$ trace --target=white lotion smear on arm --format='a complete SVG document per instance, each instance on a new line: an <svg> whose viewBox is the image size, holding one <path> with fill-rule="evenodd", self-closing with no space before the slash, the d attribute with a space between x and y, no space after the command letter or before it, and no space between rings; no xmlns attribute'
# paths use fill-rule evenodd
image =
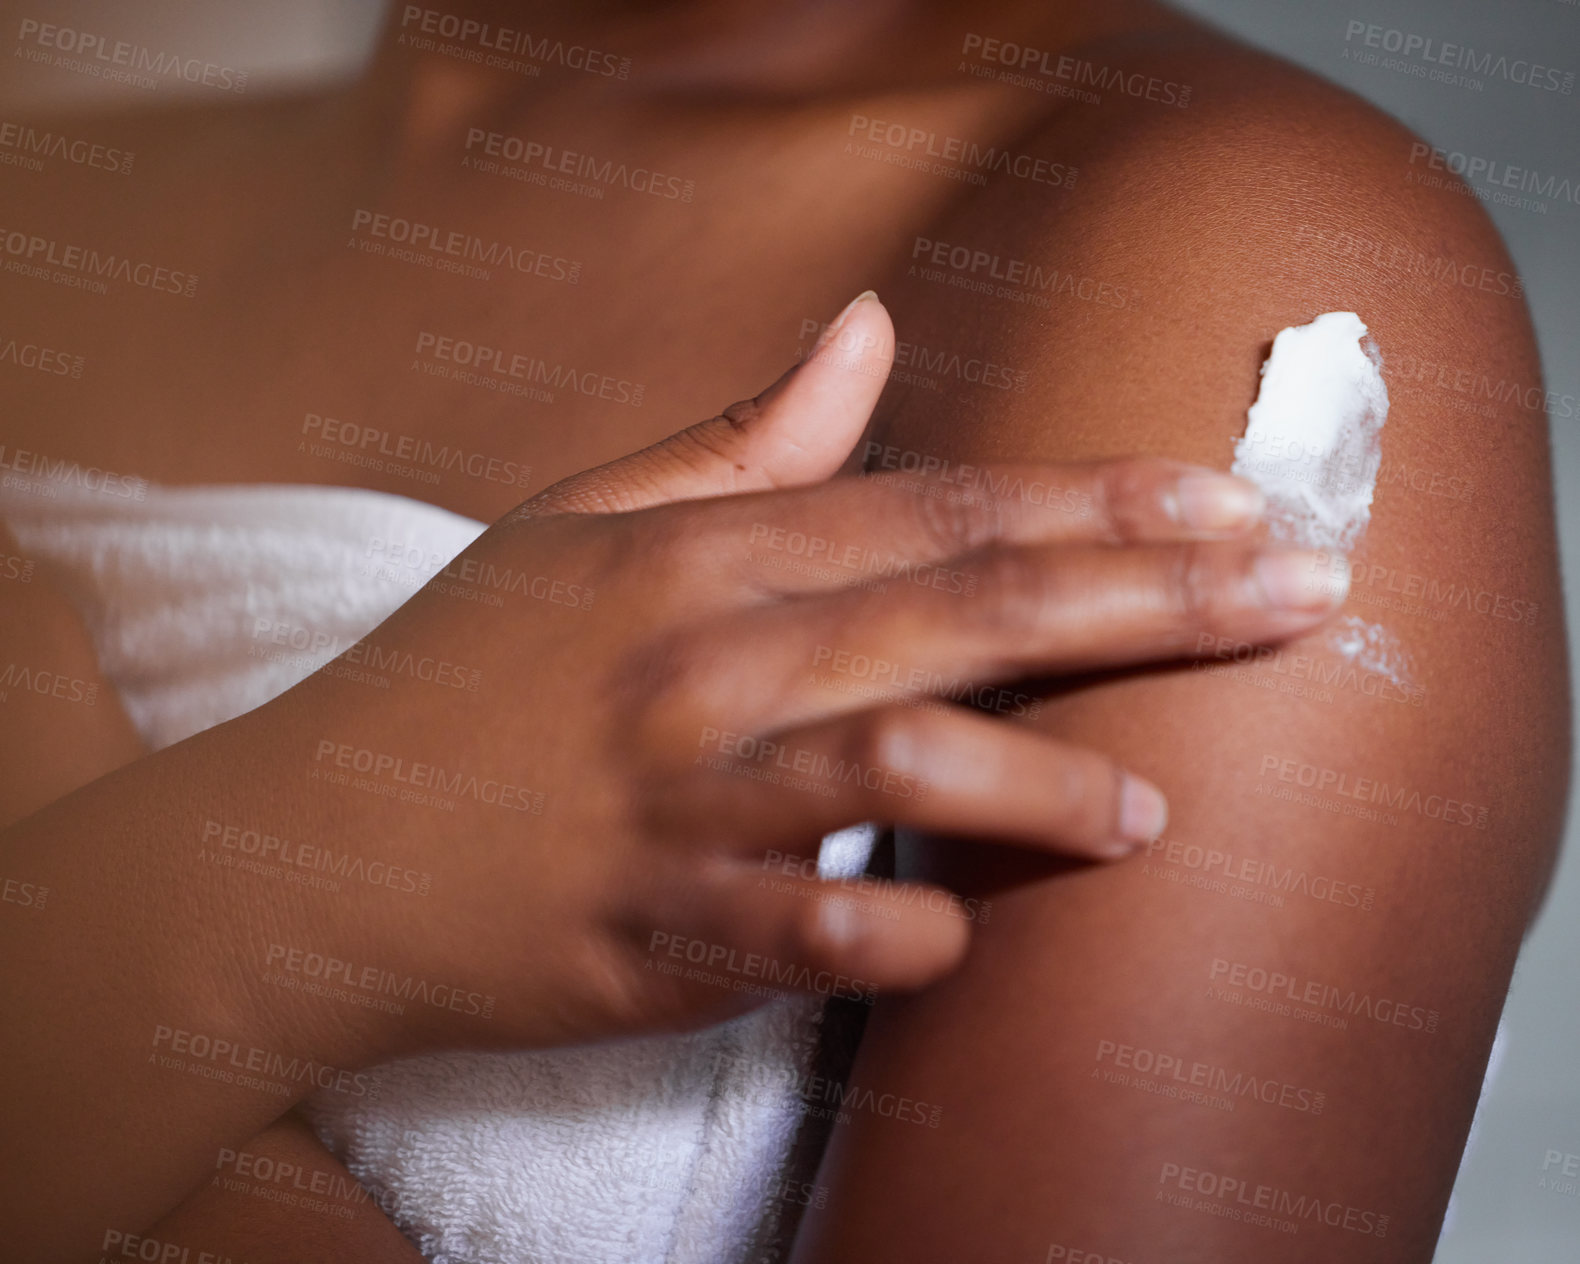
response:
<svg viewBox="0 0 1580 1264"><path fill-rule="evenodd" d="M1327 312L1307 324L1279 331L1262 369L1258 398L1248 412L1246 433L1236 443L1232 472L1257 484L1265 494L1270 533L1275 539L1331 553L1348 553L1365 533L1381 458L1381 432L1390 409L1381 356L1364 323L1354 312ZM1410 660L1398 641L1385 628L1349 615L1331 625L1326 638L1329 649L1364 669L1384 676L1397 685L1407 684Z"/></svg>
<svg viewBox="0 0 1580 1264"><path fill-rule="evenodd" d="M1363 321L1353 312L1328 312L1306 325L1287 328L1278 333L1262 370L1259 396L1249 411L1246 434L1236 444L1232 473L1256 482L1268 499L1267 515L1274 538L1334 553L1348 552L1366 528L1381 456L1380 435L1390 404L1381 373L1381 358Z"/></svg>

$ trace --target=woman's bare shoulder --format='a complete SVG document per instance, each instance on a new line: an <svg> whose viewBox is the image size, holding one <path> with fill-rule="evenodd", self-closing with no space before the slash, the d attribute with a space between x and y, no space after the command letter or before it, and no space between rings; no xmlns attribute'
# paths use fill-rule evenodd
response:
<svg viewBox="0 0 1580 1264"><path fill-rule="evenodd" d="M1259 335L1243 352L1250 358L1279 327L1314 316L1310 301L1334 294L1372 323L1407 337L1446 325L1531 373L1534 345L1524 305L1524 287L1481 203L1432 145L1369 103L1280 59L1194 27L1083 52L1065 73L1071 92L1085 77L1092 100L1063 100L1007 148L1056 156L1070 173L1062 187L1006 178L955 202L912 243L890 292L920 318L961 319L1001 344L1028 344L1078 328L1163 351L1217 339L1239 327Z"/></svg>
<svg viewBox="0 0 1580 1264"><path fill-rule="evenodd" d="M914 243L912 259L887 293L900 336L918 348L886 397L875 443L945 459L1093 459L1144 452L1228 468L1274 334L1331 310L1358 312L1379 346L1391 401L1369 531L1351 558L1351 611L1397 628L1434 684L1433 721L1407 709L1387 718L1399 736L1450 727L1464 751L1498 734L1487 754L1522 805L1527 835L1552 855L1567 782L1567 670L1547 425L1573 411L1545 392L1521 280L1485 210L1454 176L1432 166L1430 145L1359 98L1283 63L1220 39L1183 36L1124 51L1126 70L1192 88L1183 108L1120 92L1079 114L1065 108L1038 125L1037 140L1076 167L1075 185L1051 195L1008 180L962 202Z"/></svg>

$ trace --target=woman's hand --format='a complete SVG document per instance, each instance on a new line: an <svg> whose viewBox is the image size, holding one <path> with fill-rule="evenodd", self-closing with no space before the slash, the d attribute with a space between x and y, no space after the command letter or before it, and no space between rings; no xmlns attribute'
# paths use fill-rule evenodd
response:
<svg viewBox="0 0 1580 1264"><path fill-rule="evenodd" d="M542 1047L717 1020L783 990L869 996L874 988L918 988L953 968L967 947L967 920L898 884L862 892L818 882L814 861L822 834L864 820L976 835L1094 861L1122 857L1163 830L1163 796L1104 756L946 702L939 695L1013 712L1030 701L1001 686L1018 678L1193 654L1203 634L1253 643L1298 633L1321 621L1342 595L1312 584L1307 555L1251 543L1261 500L1250 485L1161 459L936 475L833 478L857 441L886 377L894 335L882 305L864 295L814 355L760 396L645 451L551 487L491 528L366 641L385 662L406 654L467 666L479 685L475 693L395 674L391 689L370 689L333 664L281 702L311 707L323 730L300 750L305 788L354 836L306 841L378 849L433 877L426 899L366 901L354 931L325 917L327 941L263 945L255 966L280 986L331 985L325 1008L368 1015L373 996L419 996L385 1024L390 1052L457 1044Z"/></svg>

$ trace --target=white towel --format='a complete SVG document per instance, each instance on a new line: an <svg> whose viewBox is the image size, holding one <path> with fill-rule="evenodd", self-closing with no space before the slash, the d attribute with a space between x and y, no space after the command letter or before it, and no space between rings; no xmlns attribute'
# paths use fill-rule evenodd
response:
<svg viewBox="0 0 1580 1264"><path fill-rule="evenodd" d="M805 1083L817 1042L821 1002L786 998L711 1030L546 1053L444 1054L381 1066L378 1102L325 1093L307 1107L321 1135L430 1259L447 1264L740 1264L766 1210L804 1108L795 1086ZM124 481L94 492L65 477L24 479L8 474L0 483L0 512L26 555L54 565L93 636L103 670L144 738L157 749L249 710L294 684L372 629L483 530L483 524L401 496L330 486L232 486L177 489ZM857 875L870 858L874 832L861 826L825 839L819 866L826 875Z"/></svg>

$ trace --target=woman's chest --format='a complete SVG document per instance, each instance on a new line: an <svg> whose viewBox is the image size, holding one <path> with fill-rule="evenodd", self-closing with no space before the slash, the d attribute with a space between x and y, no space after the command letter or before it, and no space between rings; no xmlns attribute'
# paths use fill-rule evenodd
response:
<svg viewBox="0 0 1580 1264"><path fill-rule="evenodd" d="M395 491L489 518L551 481L649 442L761 389L809 347L819 327L854 293L881 279L884 257L926 207L896 199L865 223L828 214L808 193L784 195L768 207L705 185L673 198L651 172L594 171L550 189L493 172L461 171L443 194L401 190L356 195L315 216L286 213L273 225L252 208L209 198L206 209L243 221L219 235L184 209L178 189L164 208L79 209L53 232L41 208L45 246L33 271L0 276L23 339L69 357L71 373L5 374L9 437L14 445L164 482L343 482Z"/></svg>
<svg viewBox="0 0 1580 1264"><path fill-rule="evenodd" d="M844 140L840 116L684 151L636 143L512 144L513 133L469 129L442 163L370 180L344 180L319 160L260 164L149 161L126 190L103 184L22 190L19 219L50 242L35 273L0 277L25 335L60 348L81 370L68 374L10 375L7 431L14 445L164 482L349 483L409 495L487 520L556 479L646 444L760 390L798 359L845 300L900 268L917 234L961 195L959 185L875 160Z"/></svg>

